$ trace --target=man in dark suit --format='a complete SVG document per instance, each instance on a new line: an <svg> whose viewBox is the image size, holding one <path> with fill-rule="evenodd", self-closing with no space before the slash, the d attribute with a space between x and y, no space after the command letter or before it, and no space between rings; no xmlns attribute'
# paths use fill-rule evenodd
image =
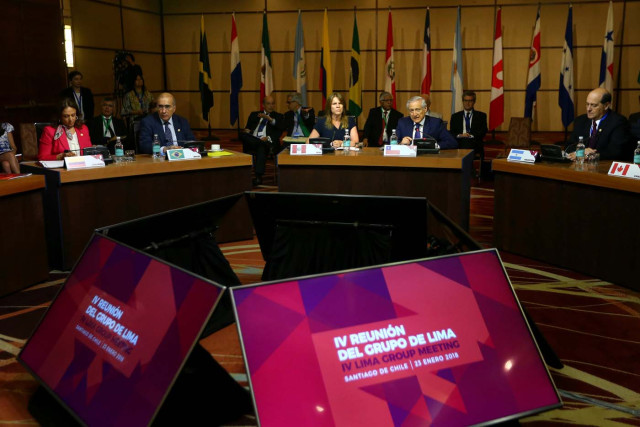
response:
<svg viewBox="0 0 640 427"><path fill-rule="evenodd" d="M240 132L240 138L243 143L243 152L256 155L254 164L255 172L254 186L261 185L266 163L266 158L271 149L276 154L279 150L279 141L284 129L284 120L283 115L275 111L275 99L271 96L266 96L263 100L263 110L250 113L244 132Z"/></svg>
<svg viewBox="0 0 640 427"><path fill-rule="evenodd" d="M157 99L158 109L156 113L148 115L140 122L139 149L141 153L152 154L153 148L153 138L156 134L159 139L162 153L169 149L181 148L179 144L181 142L194 140L195 138L186 119L176 114L176 101L172 94L168 93L161 93Z"/></svg>
<svg viewBox="0 0 640 427"><path fill-rule="evenodd" d="M630 130L633 138L632 142L635 142L640 141L640 112L635 112L637 113L634 113L629 116L629 120ZM640 95L639 97L639 102L640 100Z"/></svg>
<svg viewBox="0 0 640 427"><path fill-rule="evenodd" d="M62 98L68 98L74 100L78 108L78 116L86 122L94 117L94 99L91 90L82 86L83 76L80 71L71 71L68 76L69 87L61 91L60 96Z"/></svg>
<svg viewBox="0 0 640 427"><path fill-rule="evenodd" d="M476 94L472 91L464 91L462 96L463 104L463 110L453 114L450 119L450 132L458 141L459 148L472 149L484 159L483 139L488 131L487 124L487 117L485 113L474 109L476 101Z"/></svg>
<svg viewBox="0 0 640 427"><path fill-rule="evenodd" d="M287 133L287 136L298 137L308 137L315 124L315 113L312 107L304 107L301 93L293 92L287 96L287 103L289 110L284 113L284 127Z"/></svg>
<svg viewBox="0 0 640 427"><path fill-rule="evenodd" d="M569 141L569 148L574 150L580 136L584 137L585 151L585 156L597 152L602 160L631 160L634 151L629 131L629 123L625 117L611 110L611 94L603 88L596 88L587 95L587 113L575 118L574 128ZM568 154L571 159L575 159L575 152Z"/></svg>
<svg viewBox="0 0 640 427"><path fill-rule="evenodd" d="M384 91L379 96L380 107L375 107L370 110L364 126L363 139L364 146L381 146L387 144L391 135L393 130L397 128L398 120L402 118L403 114L392 108L393 98L389 92Z"/></svg>
<svg viewBox="0 0 640 427"><path fill-rule="evenodd" d="M401 118L398 122L397 131L396 133L401 144L408 145L412 144L413 140L430 136L436 140L441 149L454 149L458 148L458 143L447 130L442 120L435 117L426 116L427 108L427 104L423 97L419 96L414 96L408 100L406 105L410 116Z"/></svg>
<svg viewBox="0 0 640 427"><path fill-rule="evenodd" d="M95 117L87 123L91 141L93 145L107 145L112 152L114 143L111 139L116 136L126 136L127 130L123 120L113 116L115 105L113 98L108 97L103 99L101 106L102 110L102 114Z"/></svg>

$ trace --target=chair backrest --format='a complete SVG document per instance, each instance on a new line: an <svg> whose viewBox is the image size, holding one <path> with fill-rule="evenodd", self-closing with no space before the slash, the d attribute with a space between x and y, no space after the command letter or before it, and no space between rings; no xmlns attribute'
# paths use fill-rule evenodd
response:
<svg viewBox="0 0 640 427"><path fill-rule="evenodd" d="M46 122L36 122L38 123L34 123L34 125L36 133L37 140L39 143L39 140L42 134L45 127L53 125L52 123Z"/></svg>
<svg viewBox="0 0 640 427"><path fill-rule="evenodd" d="M38 154L38 146L40 137L42 134L44 128L52 123L39 122L37 123L20 123L20 133L22 150L23 160L26 161L37 160Z"/></svg>
<svg viewBox="0 0 640 427"><path fill-rule="evenodd" d="M505 146L506 151L512 148L529 148L531 141L531 117L512 117L510 121L507 140Z"/></svg>

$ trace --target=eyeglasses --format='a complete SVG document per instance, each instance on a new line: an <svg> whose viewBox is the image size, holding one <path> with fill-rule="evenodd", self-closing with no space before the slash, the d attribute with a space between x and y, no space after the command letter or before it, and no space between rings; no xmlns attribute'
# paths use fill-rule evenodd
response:
<svg viewBox="0 0 640 427"><path fill-rule="evenodd" d="M173 105L159 105L161 104L157 105L158 109L161 110L168 110L174 107Z"/></svg>
<svg viewBox="0 0 640 427"><path fill-rule="evenodd" d="M394 100L392 99L382 99L379 101L384 102L391 102Z"/></svg>
<svg viewBox="0 0 640 427"><path fill-rule="evenodd" d="M412 114L417 114L421 112L423 112L426 110L423 108L415 108L413 109L409 109L409 113Z"/></svg>

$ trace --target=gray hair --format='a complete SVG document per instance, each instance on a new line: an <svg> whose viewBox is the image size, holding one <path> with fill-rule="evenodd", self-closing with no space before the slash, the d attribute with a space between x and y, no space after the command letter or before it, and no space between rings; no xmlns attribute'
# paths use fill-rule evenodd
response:
<svg viewBox="0 0 640 427"><path fill-rule="evenodd" d="M406 108L409 109L409 105L412 103L419 101L421 101L422 108L427 108L427 104L423 97L419 96L414 96L409 99L406 104Z"/></svg>
<svg viewBox="0 0 640 427"><path fill-rule="evenodd" d="M292 92L288 94L287 97L291 97L291 101L294 101L301 105L302 105L302 96L300 93L296 92Z"/></svg>
<svg viewBox="0 0 640 427"><path fill-rule="evenodd" d="M384 91L380 93L379 100L381 101L384 97L388 95L388 96L392 97L392 94L386 91Z"/></svg>

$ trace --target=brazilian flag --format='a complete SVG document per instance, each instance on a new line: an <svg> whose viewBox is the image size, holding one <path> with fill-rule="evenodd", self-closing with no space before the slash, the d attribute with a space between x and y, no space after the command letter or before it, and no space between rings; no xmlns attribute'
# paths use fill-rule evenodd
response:
<svg viewBox="0 0 640 427"><path fill-rule="evenodd" d="M199 67L199 88L201 96L202 112L202 116L205 121L209 121L209 110L214 106L212 82L208 54L208 50L204 22L204 16L201 14L200 46Z"/></svg>
<svg viewBox="0 0 640 427"><path fill-rule="evenodd" d="M362 111L362 94L360 68L360 53L359 40L356 17L354 11L354 22L352 46L351 56L350 71L349 108L348 106L349 114L356 117L360 115Z"/></svg>

